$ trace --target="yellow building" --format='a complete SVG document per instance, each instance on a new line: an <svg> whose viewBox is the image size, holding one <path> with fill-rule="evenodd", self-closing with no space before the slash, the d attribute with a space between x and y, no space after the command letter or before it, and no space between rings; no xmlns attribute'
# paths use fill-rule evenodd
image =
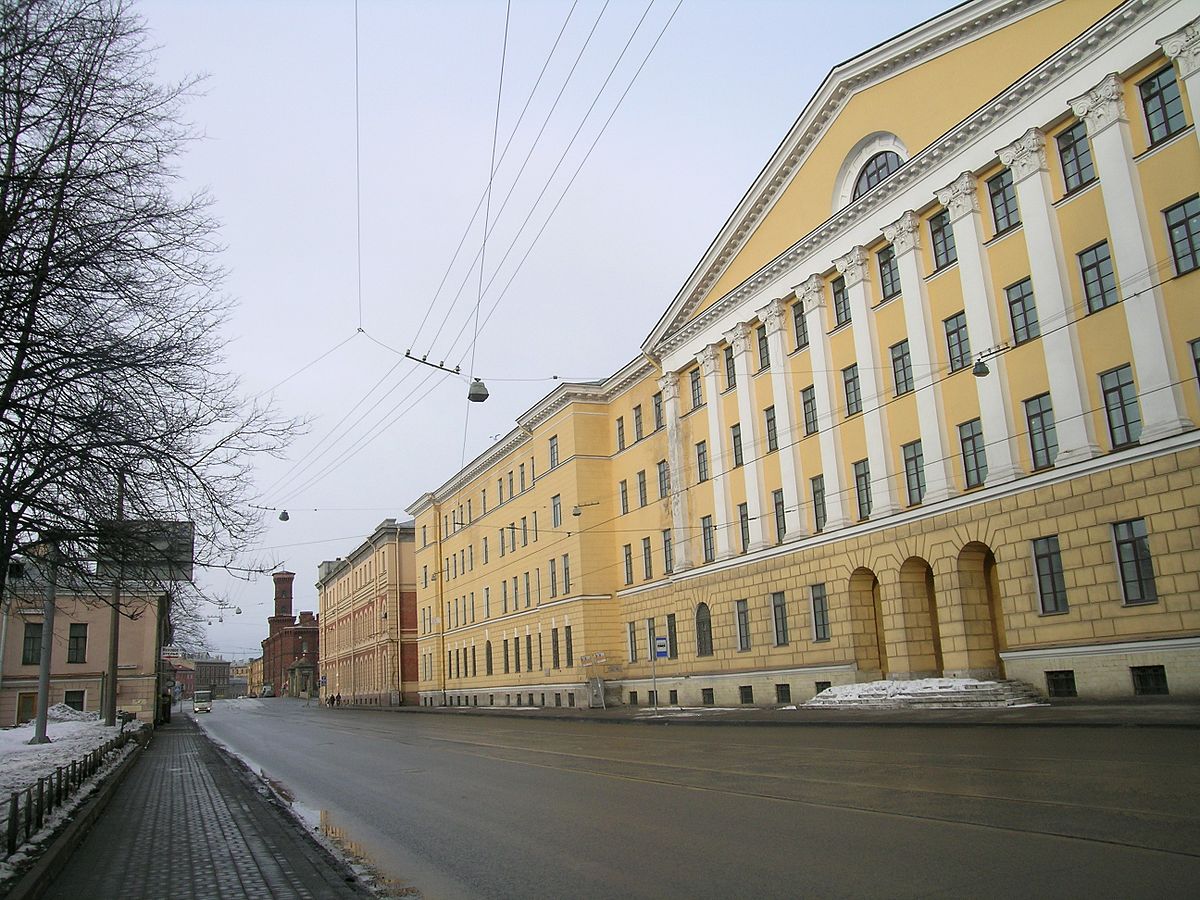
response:
<svg viewBox="0 0 1200 900"><path fill-rule="evenodd" d="M1167 0L977 0L963 4L833 69L642 345L640 356L602 383L561 385L518 420L517 428L436 490L414 502L421 698L427 705L582 704L607 701L648 703L654 637L667 637L667 658L657 661L659 700L683 705L803 702L827 684L938 674L1019 678L1054 696L1109 697L1154 693L1200 695L1200 305L1200 149L1194 124L1200 97L1200 32L1194 4Z"/></svg>
<svg viewBox="0 0 1200 900"><path fill-rule="evenodd" d="M320 696L340 695L344 703L385 706L417 702L416 665L416 613L413 553L413 525L388 519L379 524L371 535L346 557L320 563L317 583L320 631L320 673L325 680Z"/></svg>
<svg viewBox="0 0 1200 900"><path fill-rule="evenodd" d="M260 697L263 689L263 659L260 655L260 657L248 661L247 688L248 694L255 697Z"/></svg>

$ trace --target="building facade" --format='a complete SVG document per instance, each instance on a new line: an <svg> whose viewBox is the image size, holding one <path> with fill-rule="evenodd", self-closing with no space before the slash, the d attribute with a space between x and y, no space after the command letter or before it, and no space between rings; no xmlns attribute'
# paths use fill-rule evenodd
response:
<svg viewBox="0 0 1200 900"><path fill-rule="evenodd" d="M231 662L219 658L205 657L199 657L192 661L194 666L194 690L206 690L211 692L213 699L227 699L234 695L230 692Z"/></svg>
<svg viewBox="0 0 1200 900"><path fill-rule="evenodd" d="M268 691L276 697L288 696L295 697L312 695L317 691L320 632L317 617L310 611L301 611L298 618L292 613L294 573L283 571L273 573L274 593L274 615L268 619L269 635L262 643L262 690L258 691L259 697ZM199 687L199 672L196 681Z"/></svg>
<svg viewBox="0 0 1200 900"><path fill-rule="evenodd" d="M601 383L561 385L523 416L510 434L408 510L415 517L421 702L454 705L648 703L654 638L668 639L656 673L661 703L771 704L804 701L829 684L951 674L1024 679L1051 696L1200 695L1200 267L1200 146L1194 124L1200 99L1200 32L1194 4L1164 0L981 0L965 3L833 69L629 364Z"/></svg>
<svg viewBox="0 0 1200 900"><path fill-rule="evenodd" d="M341 695L343 704L392 705L417 702L417 621L414 573L414 530L411 523L398 524L394 518L382 521L371 535L346 557L320 563L317 585L322 633L321 671L325 678L324 696Z"/></svg>
<svg viewBox="0 0 1200 900"><path fill-rule="evenodd" d="M260 697L263 689L263 658L259 657L249 661L248 668L248 682L247 686L249 695L253 697Z"/></svg>

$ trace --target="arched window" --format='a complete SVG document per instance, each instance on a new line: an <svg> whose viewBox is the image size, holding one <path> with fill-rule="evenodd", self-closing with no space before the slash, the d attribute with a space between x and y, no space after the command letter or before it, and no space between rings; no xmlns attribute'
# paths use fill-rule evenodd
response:
<svg viewBox="0 0 1200 900"><path fill-rule="evenodd" d="M852 199L856 199L883 181L897 170L902 164L902 160L896 152L890 151L883 151L872 156L861 169L855 183Z"/></svg>
<svg viewBox="0 0 1200 900"><path fill-rule="evenodd" d="M486 675L493 675L493 658L492 645L490 641L485 642L485 671Z"/></svg>
<svg viewBox="0 0 1200 900"><path fill-rule="evenodd" d="M711 616L709 608L706 603L700 603L697 608L696 615L696 626L697 656L708 656L713 654Z"/></svg>

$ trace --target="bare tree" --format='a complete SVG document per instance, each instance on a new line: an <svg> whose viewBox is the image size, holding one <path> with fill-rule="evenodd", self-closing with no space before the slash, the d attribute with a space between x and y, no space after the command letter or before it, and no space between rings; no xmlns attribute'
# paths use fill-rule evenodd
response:
<svg viewBox="0 0 1200 900"><path fill-rule="evenodd" d="M298 425L244 396L221 356L229 304L222 292L215 227L206 195L183 191L176 164L192 133L180 114L194 81L160 85L153 75L143 24L124 0L0 0L0 592L12 557L46 534L64 535L80 544L63 558L84 558L99 521L113 517L118 483L125 479L125 512L130 519L187 519L195 522L200 563L226 564L252 539L257 521L248 508L253 455L280 451Z"/></svg>

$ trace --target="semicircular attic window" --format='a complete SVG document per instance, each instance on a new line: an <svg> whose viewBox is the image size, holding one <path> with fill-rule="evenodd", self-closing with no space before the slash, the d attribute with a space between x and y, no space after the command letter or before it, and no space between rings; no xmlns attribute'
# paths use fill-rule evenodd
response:
<svg viewBox="0 0 1200 900"><path fill-rule="evenodd" d="M900 168L902 164L901 157L895 152L889 150L878 153L871 157L861 169L855 183L851 199L855 200L880 183Z"/></svg>

